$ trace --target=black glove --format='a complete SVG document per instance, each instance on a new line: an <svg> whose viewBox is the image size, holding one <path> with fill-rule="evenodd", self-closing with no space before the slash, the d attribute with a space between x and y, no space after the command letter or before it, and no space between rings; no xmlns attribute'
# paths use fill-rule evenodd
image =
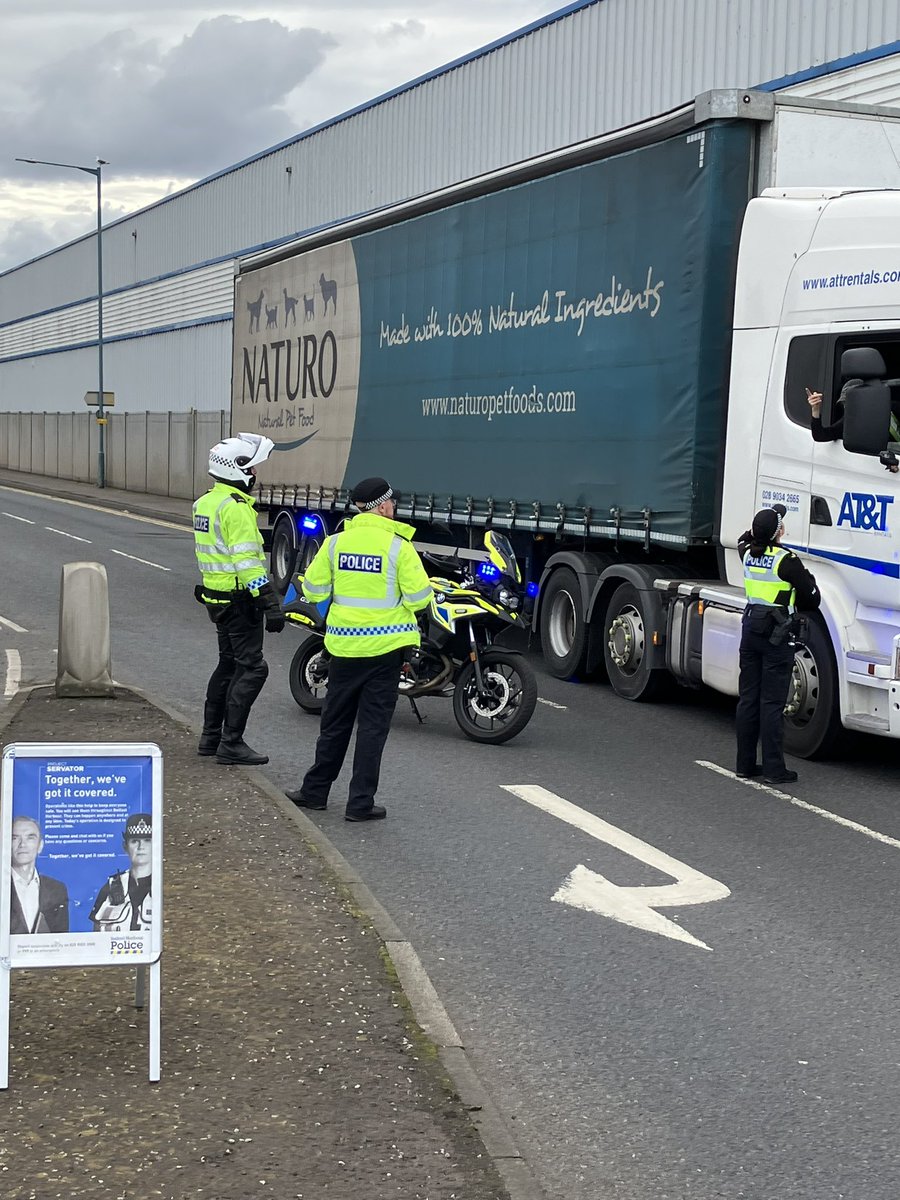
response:
<svg viewBox="0 0 900 1200"><path fill-rule="evenodd" d="M280 601L271 583L267 582L259 589L258 601L263 609L265 618L265 628L267 633L279 633L285 628L285 617L281 607Z"/></svg>

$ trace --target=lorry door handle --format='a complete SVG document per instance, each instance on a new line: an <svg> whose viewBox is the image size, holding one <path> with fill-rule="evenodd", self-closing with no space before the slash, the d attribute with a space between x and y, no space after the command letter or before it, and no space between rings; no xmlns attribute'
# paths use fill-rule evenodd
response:
<svg viewBox="0 0 900 1200"><path fill-rule="evenodd" d="M824 526L832 526L833 522L828 504L825 498L820 496L815 495L811 497L811 511L810 524Z"/></svg>

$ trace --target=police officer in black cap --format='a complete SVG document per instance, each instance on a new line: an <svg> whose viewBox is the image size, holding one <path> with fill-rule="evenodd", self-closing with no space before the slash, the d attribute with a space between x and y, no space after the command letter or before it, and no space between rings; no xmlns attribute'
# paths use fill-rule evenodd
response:
<svg viewBox="0 0 900 1200"><path fill-rule="evenodd" d="M795 653L791 638L793 615L797 610L810 611L819 608L820 596L814 578L793 552L779 545L785 532L785 506L778 504L756 512L750 529L737 542L743 561L747 603L742 622L739 693L736 717L737 747L736 774L743 779L762 776L767 784L781 784L797 780L797 773L786 768L783 751L783 714ZM762 766L756 764L757 744L762 741Z"/></svg>
<svg viewBox="0 0 900 1200"><path fill-rule="evenodd" d="M358 483L350 498L359 512L340 533L328 537L305 573L302 584L304 596L314 603L329 602L324 646L330 655L328 687L314 761L299 789L285 793L298 807L325 810L331 785L339 773L356 723L357 739L345 818L355 822L384 819L386 807L374 804L382 756L395 706L402 664L410 649L421 644L416 614L428 605L433 587L411 542L414 527L396 521L396 500L387 480L374 476Z"/></svg>

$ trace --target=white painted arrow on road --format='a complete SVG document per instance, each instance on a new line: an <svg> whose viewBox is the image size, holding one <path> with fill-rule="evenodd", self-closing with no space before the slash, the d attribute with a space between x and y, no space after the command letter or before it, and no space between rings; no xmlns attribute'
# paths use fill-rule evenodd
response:
<svg viewBox="0 0 900 1200"><path fill-rule="evenodd" d="M675 879L675 883L666 885L625 887L614 884L598 873L578 864L551 899L565 904L604 916L635 928L659 934L707 950L712 949L672 921L655 911L658 907L679 907L724 899L731 894L727 886L673 858L664 852L537 785L500 785L507 791L543 811Z"/></svg>

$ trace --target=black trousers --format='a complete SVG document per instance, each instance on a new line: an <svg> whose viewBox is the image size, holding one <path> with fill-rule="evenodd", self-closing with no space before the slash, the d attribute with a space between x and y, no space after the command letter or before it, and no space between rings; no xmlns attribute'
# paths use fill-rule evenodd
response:
<svg viewBox="0 0 900 1200"><path fill-rule="evenodd" d="M735 770L748 773L756 764L757 742L762 741L762 769L765 776L779 776L785 769L783 750L784 726L783 716L794 659L794 650L786 641L779 646L771 646L768 634L753 632L744 624L740 649L739 699L736 712L737 753Z"/></svg>
<svg viewBox="0 0 900 1200"><path fill-rule="evenodd" d="M204 715L204 734L209 735L224 727L223 736L234 740L242 737L253 704L264 684L268 674L268 667L263 657L264 616L251 601L242 599L216 610L211 605L207 610L216 625L219 657L218 663L208 682Z"/></svg>
<svg viewBox="0 0 900 1200"><path fill-rule="evenodd" d="M315 805L325 805L332 784L342 769L355 722L358 729L346 812L350 815L358 815L372 808L379 781L381 761L397 699L400 671L406 652L402 649L371 658L346 658L333 655L329 661L328 689L322 714L314 764L306 774L300 789L304 799Z"/></svg>

